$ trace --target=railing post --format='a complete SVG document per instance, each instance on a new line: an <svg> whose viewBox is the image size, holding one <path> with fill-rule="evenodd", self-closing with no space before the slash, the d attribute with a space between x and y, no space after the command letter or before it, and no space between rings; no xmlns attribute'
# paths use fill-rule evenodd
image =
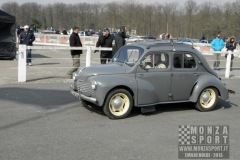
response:
<svg viewBox="0 0 240 160"><path fill-rule="evenodd" d="M19 45L19 49L18 64L18 82L26 82L26 52L27 46L25 45Z"/></svg>
<svg viewBox="0 0 240 160"><path fill-rule="evenodd" d="M86 46L87 49L86 54L86 67L90 66L90 65L91 61L90 63L91 55L91 47L90 46Z"/></svg>
<svg viewBox="0 0 240 160"><path fill-rule="evenodd" d="M227 59L226 64L225 78L230 78L230 71L231 63L231 59L232 51L228 51Z"/></svg>

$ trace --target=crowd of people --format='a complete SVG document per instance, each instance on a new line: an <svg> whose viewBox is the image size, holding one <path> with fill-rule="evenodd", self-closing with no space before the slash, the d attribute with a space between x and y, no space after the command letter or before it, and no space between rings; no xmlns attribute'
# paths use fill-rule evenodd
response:
<svg viewBox="0 0 240 160"><path fill-rule="evenodd" d="M125 41L127 29L126 26L122 26L121 25L120 30L116 36L111 35L110 33L110 29L106 28L105 27L99 35L99 36L98 40L96 44L96 47L112 48L112 51L101 51L100 56L100 62L101 64L105 64L111 60L114 55L120 48L126 44L126 41ZM72 74L80 67L80 55L82 54L82 50L71 50L72 59L73 63L73 67L67 74L69 78L72 78ZM71 34L69 39L70 41L70 46L73 47L80 47L82 46L79 35L78 36L79 29L78 27L74 27L73 30L72 34ZM93 52L96 53L100 51L96 50ZM89 30L89 32L92 32L92 30Z"/></svg>
<svg viewBox="0 0 240 160"><path fill-rule="evenodd" d="M105 64L111 60L114 55L120 48L126 44L126 41L125 41L127 29L126 26L121 26L118 33L114 36L110 34L110 30L109 28L105 28L99 33L99 37L95 47L99 48L98 47L110 48L113 50L104 50L100 52L100 62L101 64ZM232 71L233 64L234 54L231 53L236 49L236 44L235 37L233 36L228 38L226 45L222 38L221 37L219 33L211 43L211 47L215 52L215 60L213 64L213 68L216 70L219 70L220 62L220 54L223 48L226 47L228 52L225 56L227 59L228 53L231 57L231 69ZM17 36L20 44L25 44L29 46L31 46L33 43L35 39L34 32L30 31L30 27L27 25L23 26L25 27L21 27L21 26L17 28ZM71 50L72 61L73 63L73 67L67 74L69 78L71 78L74 71L75 72L80 66L80 55L82 54L82 50ZM82 44L79 35L79 28L77 27L73 27L72 32L69 39L70 45L72 47L82 47ZM31 49L27 49L27 59L26 64L30 66L32 65L31 57ZM96 33L94 31L91 27L89 30L85 32L86 37L87 36L91 36ZM161 34L161 39L168 39L170 38L170 34L166 33ZM68 34L65 28L62 32L62 34L66 35ZM100 51L95 49L94 53L98 53Z"/></svg>
<svg viewBox="0 0 240 160"><path fill-rule="evenodd" d="M219 33L216 38L211 42L211 47L215 52L215 60L213 66L213 67L215 70L219 70L220 68L219 69L220 63L220 55L223 48L226 47L228 52L225 56L227 58L228 55L232 56L231 57L230 70L232 70L233 64L234 55L233 52L236 48L237 43L236 45L235 37L233 36L232 36L227 39L226 46L225 43L221 37Z"/></svg>
<svg viewBox="0 0 240 160"><path fill-rule="evenodd" d="M121 26L118 34L114 36L110 34L110 30L111 29L105 28L99 33L99 38L96 44L96 47L112 48L112 51L101 51L100 56L100 60L101 64L105 64L110 61L113 56L118 50L120 48L125 45L125 41L127 29L126 26ZM24 44L28 46L32 46L33 42L35 39L34 32L29 29L31 28L27 25L23 26L25 27L19 26L17 27L17 31L16 31L18 39L19 44ZM70 79L72 77L72 73L76 71L80 66L80 55L82 54L82 50L71 50L72 61L73 63L73 67L67 74ZM69 42L71 47L82 47L82 44L78 32L79 34L79 28L77 27L72 27L72 32L69 38ZM27 59L26 64L30 66L32 65L32 62L31 49L27 49ZM95 32L94 30L90 28L89 30L85 32L86 37L87 36L91 36L96 33ZM63 36L68 34L66 30L64 28L62 32ZM98 51L97 49L94 53L95 53L99 52Z"/></svg>

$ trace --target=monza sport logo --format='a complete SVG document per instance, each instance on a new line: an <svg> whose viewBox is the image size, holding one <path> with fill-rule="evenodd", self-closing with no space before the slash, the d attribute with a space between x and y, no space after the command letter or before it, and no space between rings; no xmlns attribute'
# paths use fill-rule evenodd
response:
<svg viewBox="0 0 240 160"><path fill-rule="evenodd" d="M227 125L180 125L178 129L178 135L179 139L178 146L178 158L181 159L228 159L229 157L229 126Z"/></svg>

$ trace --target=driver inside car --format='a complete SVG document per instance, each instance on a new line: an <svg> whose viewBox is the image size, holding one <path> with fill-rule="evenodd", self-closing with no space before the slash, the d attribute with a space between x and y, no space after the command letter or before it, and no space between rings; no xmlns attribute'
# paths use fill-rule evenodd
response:
<svg viewBox="0 0 240 160"><path fill-rule="evenodd" d="M146 67L144 67L149 69L150 68L166 68L166 66L161 60L161 55L159 54L151 54L149 55L150 59L150 62L147 62L145 63Z"/></svg>

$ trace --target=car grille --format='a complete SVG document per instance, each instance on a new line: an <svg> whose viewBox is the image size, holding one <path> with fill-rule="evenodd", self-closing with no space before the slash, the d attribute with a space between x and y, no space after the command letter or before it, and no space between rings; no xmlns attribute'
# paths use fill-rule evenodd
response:
<svg viewBox="0 0 240 160"><path fill-rule="evenodd" d="M91 87L91 83L85 82L81 80L79 80L77 84L77 86L78 92L83 94L87 96L92 96L90 97L94 96L94 91Z"/></svg>

